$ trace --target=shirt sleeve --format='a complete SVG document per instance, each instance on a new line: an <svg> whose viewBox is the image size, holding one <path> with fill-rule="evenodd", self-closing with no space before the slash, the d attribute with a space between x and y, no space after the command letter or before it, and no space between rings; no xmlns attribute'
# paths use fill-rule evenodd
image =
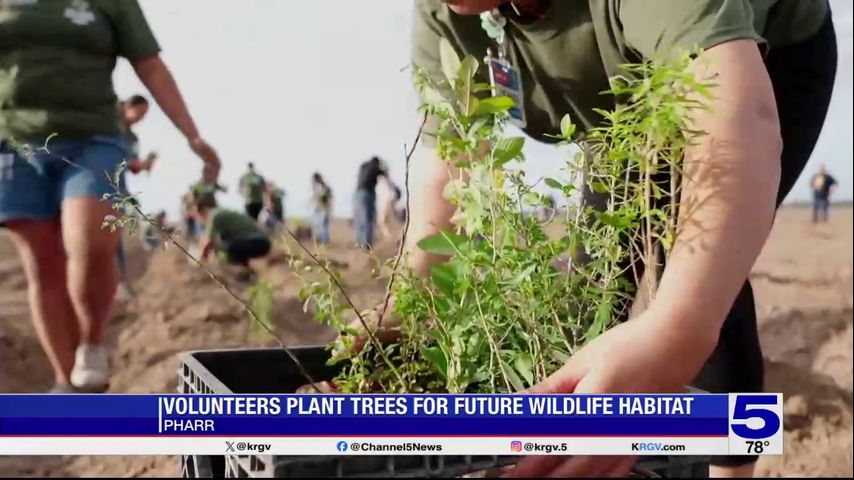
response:
<svg viewBox="0 0 854 480"><path fill-rule="evenodd" d="M416 0L414 4L414 14L411 37L411 56L412 64L427 71L432 76L441 76L441 63L439 50L440 40L443 37L440 24L425 0Z"/></svg>
<svg viewBox="0 0 854 480"><path fill-rule="evenodd" d="M621 0L619 10L619 17L626 43L647 59L651 59L676 55L696 48L707 49L723 43L739 39L751 39L764 46L765 40L757 31L754 22L754 11L750 0Z"/></svg>
<svg viewBox="0 0 854 480"><path fill-rule="evenodd" d="M104 5L109 5L108 14L113 25L118 55L131 60L144 58L160 52L160 47L153 33L137 0L111 0Z"/></svg>

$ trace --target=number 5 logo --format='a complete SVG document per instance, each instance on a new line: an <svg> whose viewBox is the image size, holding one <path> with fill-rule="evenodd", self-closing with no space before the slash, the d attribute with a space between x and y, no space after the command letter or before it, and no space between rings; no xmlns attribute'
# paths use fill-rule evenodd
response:
<svg viewBox="0 0 854 480"><path fill-rule="evenodd" d="M778 432L781 426L780 416L773 408L779 405L777 395L737 395L731 419L731 431L740 437L747 439L763 439L771 437ZM762 426L758 428L751 428L747 422L752 419L758 419L762 421ZM772 408L762 408L768 406Z"/></svg>

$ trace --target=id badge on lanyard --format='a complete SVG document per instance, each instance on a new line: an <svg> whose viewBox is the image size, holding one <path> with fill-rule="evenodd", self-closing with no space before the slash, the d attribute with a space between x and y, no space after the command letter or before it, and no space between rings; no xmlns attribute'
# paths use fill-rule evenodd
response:
<svg viewBox="0 0 854 480"><path fill-rule="evenodd" d="M497 57L490 54L485 58L489 71L490 81L492 88L493 96L505 96L509 97L514 101L514 105L509 111L511 122L520 128L524 128L526 124L521 76L518 68L504 57Z"/></svg>
<svg viewBox="0 0 854 480"><path fill-rule="evenodd" d="M511 122L520 128L524 128L526 124L522 80L520 70L506 54L506 33L505 28L508 21L496 10L481 14L481 26L487 34L495 43L495 48L490 48L484 61L488 68L493 96L508 96L514 101L514 106L509 112Z"/></svg>

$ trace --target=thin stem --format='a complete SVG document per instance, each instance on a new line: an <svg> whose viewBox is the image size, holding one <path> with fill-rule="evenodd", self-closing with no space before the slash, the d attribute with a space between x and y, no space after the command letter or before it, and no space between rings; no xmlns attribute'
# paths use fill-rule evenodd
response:
<svg viewBox="0 0 854 480"><path fill-rule="evenodd" d="M410 205L410 161L420 140L428 118L428 113L425 112L414 140L411 147L407 153L405 149L405 179L406 207L406 215L404 227L401 236L399 248L392 269L389 281L386 288L386 294L383 302L383 306L378 321L378 331L387 312L392 294L393 286L397 276L399 266L405 250L410 223L411 216Z"/></svg>
<svg viewBox="0 0 854 480"><path fill-rule="evenodd" d="M386 354L381 344L373 333L370 327L359 310L355 305L343 286L339 282L336 275L329 269L327 265L323 262L303 244L291 230L286 228L285 231L310 258L328 275L330 279L342 295L349 306L354 312L359 320L369 339L389 368L397 378L403 388L407 387L402 377Z"/></svg>

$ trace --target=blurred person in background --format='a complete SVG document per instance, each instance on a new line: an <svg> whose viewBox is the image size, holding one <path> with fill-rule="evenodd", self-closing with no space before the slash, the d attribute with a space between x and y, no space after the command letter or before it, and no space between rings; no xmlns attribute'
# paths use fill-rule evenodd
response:
<svg viewBox="0 0 854 480"><path fill-rule="evenodd" d="M376 186L380 177L386 177L387 173L379 157L375 156L361 164L358 173L356 190L354 195L353 204L354 211L353 216L356 245L365 250L372 248L376 216Z"/></svg>
<svg viewBox="0 0 854 480"><path fill-rule="evenodd" d="M127 156L125 160L127 164L127 170L131 173L135 174L144 171L150 172L157 159L157 152L150 152L143 160L140 156L139 151L139 140L132 127L144 119L149 110L149 102L143 95L135 95L119 104L120 116L122 120L120 126L125 143Z"/></svg>
<svg viewBox="0 0 854 480"><path fill-rule="evenodd" d="M247 170L241 177L239 181L239 191L244 200L246 214L256 221L263 207L264 195L266 188L266 181L255 169L254 163L251 162L247 164Z"/></svg>
<svg viewBox="0 0 854 480"><path fill-rule="evenodd" d="M269 234L277 236L282 232L284 225L283 220L284 212L282 196L284 192L276 188L272 183L268 183L268 188L264 195L264 205L258 217L258 222Z"/></svg>
<svg viewBox="0 0 854 480"><path fill-rule="evenodd" d="M105 391L111 379L103 335L117 288L116 245L118 234L102 227L105 217L113 212L111 202L103 200L104 195L116 193L107 176L115 174L126 155L112 74L118 56L127 58L144 85L214 176L220 171L217 154L200 135L171 74L159 55L160 48L136 0L74 1L21 1L0 3L0 195L0 225L7 228L20 255L28 281L30 307L35 328L54 371L54 392Z"/></svg>
<svg viewBox="0 0 854 480"><path fill-rule="evenodd" d="M831 199L833 193L837 187L837 182L835 178L828 173L825 165L821 165L818 172L811 178L811 184L813 195L813 210L812 223L823 222L827 222Z"/></svg>
<svg viewBox="0 0 854 480"><path fill-rule="evenodd" d="M312 176L312 234L316 242L327 246L330 242L330 236L329 231L332 203L332 191L319 172L315 172Z"/></svg>
<svg viewBox="0 0 854 480"><path fill-rule="evenodd" d="M146 251L152 251L161 247L164 243L163 234L169 235L175 230L167 225L167 221L166 212L161 210L149 221L146 221L141 232L143 246Z"/></svg>
<svg viewBox="0 0 854 480"><path fill-rule="evenodd" d="M278 187L274 182L267 182L265 194L265 202L269 202L271 208L271 212L278 221L278 222L283 224L285 221L284 199L286 194L284 190Z"/></svg>
<svg viewBox="0 0 854 480"><path fill-rule="evenodd" d="M243 275L251 275L250 260L263 257L269 254L272 246L269 236L261 229L256 220L245 214L221 208L204 205L196 205L197 220L206 227L199 243L199 257L202 261L206 261L215 253L224 255L230 264L237 265L244 267Z"/></svg>
<svg viewBox="0 0 854 480"><path fill-rule="evenodd" d="M132 127L144 119L149 110L149 102L143 95L134 95L119 103L120 129L124 138L123 144L126 150L126 170L121 172L124 177L121 182L125 184L127 173L135 174L151 171L157 159L157 152L150 152L145 159L141 159L139 153L139 140ZM129 285L124 242L121 233L117 239L117 259L119 270L119 282L117 288L117 298L128 298L132 294Z"/></svg>
<svg viewBox="0 0 854 480"><path fill-rule="evenodd" d="M384 238L392 238L392 231L391 227L393 223L398 223L402 220L398 208L398 204L402 196L402 193L399 187L391 181L390 177L386 175L379 178L377 185L377 198L379 226Z"/></svg>
<svg viewBox="0 0 854 480"><path fill-rule="evenodd" d="M188 245L193 243L196 241L197 229L198 229L194 212L195 204L192 191L187 191L181 198L181 213L183 221L184 238Z"/></svg>
<svg viewBox="0 0 854 480"><path fill-rule="evenodd" d="M626 73L622 66L703 49L690 69L695 76L714 83L707 109L694 110L690 128L706 134L686 148L684 168L691 181L683 183L678 201L693 207L679 210L679 236L668 256L655 296L644 312L597 337L571 356L564 367L529 393L667 393L684 391L686 384L714 393L763 391L764 364L758 337L754 299L748 275L768 236L776 210L799 177L823 128L838 66L836 39L828 1L670 0L575 1L537 0L416 0L414 14L412 64L441 79L440 40L444 37L458 53L481 59L490 52L507 51L512 55L494 58L478 74L477 81L486 83L490 67L519 73L522 82L507 86L521 101L513 119L530 136L541 141L559 133L561 119L568 113L582 131L598 127L604 119L596 110L613 110L617 99L600 94L609 88L609 78ZM444 257L429 255L415 247L421 239L453 227L451 219L456 207L441 195L454 170L434 149L421 161L413 163L408 266L425 275ZM505 476L532 477L626 476L637 459L629 457L578 457L531 457L520 460ZM712 456L710 474L719 477L752 477L756 456ZM594 208L604 208L606 195L587 191L582 201ZM394 319L382 319L383 325L393 329ZM435 128L436 121L429 121L427 134Z"/></svg>

